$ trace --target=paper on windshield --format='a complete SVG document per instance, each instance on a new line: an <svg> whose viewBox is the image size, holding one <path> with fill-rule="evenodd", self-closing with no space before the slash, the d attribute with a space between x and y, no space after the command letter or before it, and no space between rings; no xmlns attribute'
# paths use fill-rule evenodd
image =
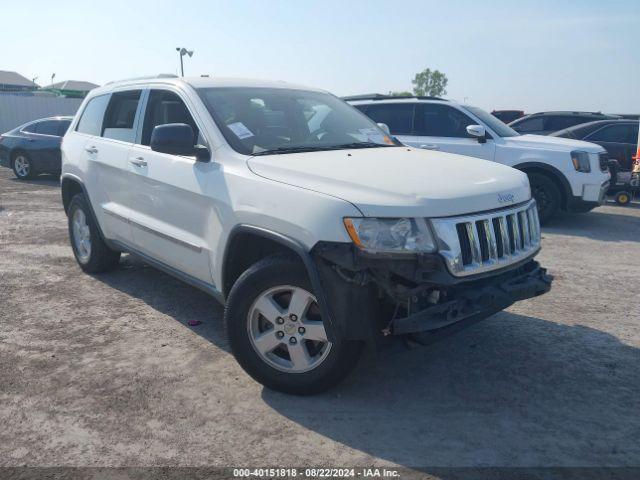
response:
<svg viewBox="0 0 640 480"><path fill-rule="evenodd" d="M239 139L243 139L248 138L254 136L254 134L241 122L236 122L231 124L227 125L232 131Z"/></svg>
<svg viewBox="0 0 640 480"><path fill-rule="evenodd" d="M364 129L359 129L360 133L366 137L367 141L381 144L385 142L385 136L383 132L376 128L368 128Z"/></svg>

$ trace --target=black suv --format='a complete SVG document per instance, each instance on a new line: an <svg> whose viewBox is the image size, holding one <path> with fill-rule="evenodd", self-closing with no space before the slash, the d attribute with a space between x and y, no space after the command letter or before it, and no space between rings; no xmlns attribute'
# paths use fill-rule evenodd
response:
<svg viewBox="0 0 640 480"><path fill-rule="evenodd" d="M621 118L615 115L609 115L598 112L567 112L558 111L556 112L542 112L529 115L516 120L509 124L510 127L519 133L524 134L548 135L557 131L585 123L600 120L609 120Z"/></svg>

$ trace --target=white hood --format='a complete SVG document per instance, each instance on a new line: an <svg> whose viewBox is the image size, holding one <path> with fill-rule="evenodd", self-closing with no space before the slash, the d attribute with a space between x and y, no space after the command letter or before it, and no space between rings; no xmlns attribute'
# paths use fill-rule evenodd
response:
<svg viewBox="0 0 640 480"><path fill-rule="evenodd" d="M439 217L464 214L494 209L525 201L530 198L529 182L525 174L510 167L487 161L459 155L400 147L375 148L299 153L251 157L248 162L249 168L256 174L266 178L341 198L355 205L366 216L380 216L384 217L407 216Z"/></svg>
<svg viewBox="0 0 640 480"><path fill-rule="evenodd" d="M593 153L598 153L605 152L603 147L593 143L577 140L559 137L555 137L527 134L523 135L503 138L504 143L508 146L513 146L522 148L543 149L564 152L570 152L574 150L578 150Z"/></svg>

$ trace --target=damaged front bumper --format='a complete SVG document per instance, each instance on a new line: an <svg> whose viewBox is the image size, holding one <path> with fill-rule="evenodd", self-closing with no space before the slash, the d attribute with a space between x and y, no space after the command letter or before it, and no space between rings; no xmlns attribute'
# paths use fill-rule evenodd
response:
<svg viewBox="0 0 640 480"><path fill-rule="evenodd" d="M485 318L508 307L517 301L542 295L550 290L553 277L534 260L522 267L520 272L515 272L502 278L498 277L492 281L464 287L450 300L430 306L401 318L394 318L383 333L397 335L437 330L468 318L475 317L481 317Z"/></svg>
<svg viewBox="0 0 640 480"><path fill-rule="evenodd" d="M533 259L534 254L502 269L461 278L450 273L443 258L437 254L425 254L412 256L374 255L366 254L346 243L321 242L311 251L321 284L331 309L332 322L340 338L356 339L378 343L384 337L403 335L429 334L457 329L488 317L508 307L517 301L542 295L550 290L553 277Z"/></svg>

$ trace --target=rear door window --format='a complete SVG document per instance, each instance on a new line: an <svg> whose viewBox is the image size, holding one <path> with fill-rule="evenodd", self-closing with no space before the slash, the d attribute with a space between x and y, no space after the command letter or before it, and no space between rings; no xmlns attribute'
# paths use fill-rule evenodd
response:
<svg viewBox="0 0 640 480"><path fill-rule="evenodd" d="M377 123L383 123L387 125L393 135L405 135L414 133L413 122L415 109L414 104L408 103L387 103L383 104L370 105L367 107L366 114Z"/></svg>
<svg viewBox="0 0 640 480"><path fill-rule="evenodd" d="M58 131L57 135L61 137L65 135L71 123L71 120L62 120L58 121Z"/></svg>
<svg viewBox="0 0 640 480"><path fill-rule="evenodd" d="M119 92L112 94L105 114L102 137L133 143L135 136L134 125L139 102L142 90L132 90L134 91Z"/></svg>
<svg viewBox="0 0 640 480"><path fill-rule="evenodd" d="M109 101L110 95L103 95L91 98L82 113L76 129L78 132L90 135L97 136L101 135L103 120L106 108Z"/></svg>
<svg viewBox="0 0 640 480"><path fill-rule="evenodd" d="M615 143L631 143L631 139L633 131L630 124L623 124L619 125L612 125L606 126L586 137L585 140L590 141L595 141ZM637 127L635 131L637 135Z"/></svg>
<svg viewBox="0 0 640 480"><path fill-rule="evenodd" d="M46 120L37 123L35 133L45 135L58 136L59 126L59 122L56 120Z"/></svg>

